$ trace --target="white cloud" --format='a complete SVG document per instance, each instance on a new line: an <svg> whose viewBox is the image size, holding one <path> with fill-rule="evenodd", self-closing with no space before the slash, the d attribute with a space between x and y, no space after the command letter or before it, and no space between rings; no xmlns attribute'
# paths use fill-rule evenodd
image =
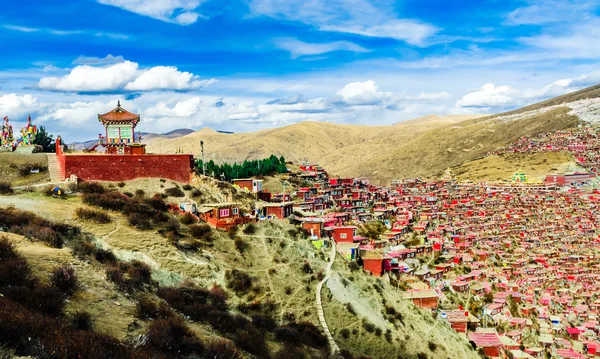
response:
<svg viewBox="0 0 600 359"><path fill-rule="evenodd" d="M571 87L573 80L569 79L562 79L554 82L540 89L527 89L523 92L522 97L528 99L541 99L543 98L559 96L576 90L575 88Z"/></svg>
<svg viewBox="0 0 600 359"><path fill-rule="evenodd" d="M439 32L439 28L419 21L408 19L400 19L396 20L391 20L382 24L374 25L327 25L321 26L321 30L355 34L370 37L390 38L398 40L404 41L410 44L421 46L425 45L425 40Z"/></svg>
<svg viewBox="0 0 600 359"><path fill-rule="evenodd" d="M581 19L589 12L598 7L598 2L594 0L572 0L568 1L556 0L538 0L526 6L520 7L509 13L504 23L508 25L539 25L551 23L568 22Z"/></svg>
<svg viewBox="0 0 600 359"><path fill-rule="evenodd" d="M2 27L7 29L22 32L36 32L40 30L37 28L28 27L12 25L3 25Z"/></svg>
<svg viewBox="0 0 600 359"><path fill-rule="evenodd" d="M162 101L144 111L144 115L153 118L170 118L174 117L181 118L187 118L197 113L200 109L203 100L199 97L193 97L188 99L176 102L173 106L169 107L172 103Z"/></svg>
<svg viewBox="0 0 600 359"><path fill-rule="evenodd" d="M206 80L200 80L199 77L187 72L179 72L176 67L164 66L157 66L144 71L134 80L126 85L125 86L125 90L137 91L144 90L170 89L175 90L188 90L203 87L218 82L214 79Z"/></svg>
<svg viewBox="0 0 600 359"><path fill-rule="evenodd" d="M275 40L275 43L279 48L288 51L292 56L292 58L308 55L316 55L336 51L364 52L368 52L369 50L351 42L345 41L339 41L327 43L307 43L296 39L288 38Z"/></svg>
<svg viewBox="0 0 600 359"><path fill-rule="evenodd" d="M38 84L39 89L70 92L98 92L159 90L187 90L199 88L217 82L213 79L203 80L191 73L178 71L176 67L158 66L147 69L140 69L137 63L129 61L124 61L109 65L101 66L80 65L72 69L69 74L62 77L43 77ZM109 55L104 59L91 60L100 63L121 58ZM83 60L88 61L90 57Z"/></svg>
<svg viewBox="0 0 600 359"><path fill-rule="evenodd" d="M78 102L66 103L59 103L51 105L47 105L48 110L37 118L36 120L43 122L53 121L59 123L61 127L78 128L89 128L89 126L97 120L97 114L106 112L114 106L114 103L105 103L98 101L91 102L77 101ZM99 133L101 131L102 127L96 127Z"/></svg>
<svg viewBox="0 0 600 359"><path fill-rule="evenodd" d="M0 112L1 118L5 116L11 117L12 116L20 117L26 114L26 113L34 111L39 105L37 98L33 97L31 94L19 95L15 93L8 94L0 95Z"/></svg>
<svg viewBox="0 0 600 359"><path fill-rule="evenodd" d="M425 40L439 31L438 27L415 20L399 18L394 10L394 4L390 1L348 0L315 1L295 0L280 1L275 0L251 0L249 8L254 15L262 15L280 19L285 19L293 21L299 21L315 27L320 30L355 34L368 37L376 37L396 39L418 46L424 45Z"/></svg>
<svg viewBox="0 0 600 359"><path fill-rule="evenodd" d="M355 82L347 84L344 88L337 92L343 102L350 105L368 105L377 104L389 100L392 96L392 92L381 92L375 82L371 80L361 82Z"/></svg>
<svg viewBox="0 0 600 359"><path fill-rule="evenodd" d="M188 25L194 23L201 15L196 10L201 4L201 0L97 0L99 3L116 7L145 16L147 16L162 21L176 23L180 25Z"/></svg>
<svg viewBox="0 0 600 359"><path fill-rule="evenodd" d="M62 77L45 77L40 80L38 85L41 89L80 92L91 92L110 91L119 89L135 79L138 71L138 64L134 62L124 61L125 62L103 67L95 67L87 65L78 66L72 69L70 73Z"/></svg>
<svg viewBox="0 0 600 359"><path fill-rule="evenodd" d="M495 86L491 83L487 83L477 90L469 93L464 96L456 102L456 107L504 107L512 105L515 101L514 96L517 92L510 86Z"/></svg>

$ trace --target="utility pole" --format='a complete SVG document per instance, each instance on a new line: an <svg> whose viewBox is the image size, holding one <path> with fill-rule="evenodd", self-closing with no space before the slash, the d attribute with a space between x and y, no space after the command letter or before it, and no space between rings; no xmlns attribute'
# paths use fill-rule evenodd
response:
<svg viewBox="0 0 600 359"><path fill-rule="evenodd" d="M202 171L204 176L206 175L205 172L205 165L204 148L204 142L202 139L200 142L201 147L202 159Z"/></svg>

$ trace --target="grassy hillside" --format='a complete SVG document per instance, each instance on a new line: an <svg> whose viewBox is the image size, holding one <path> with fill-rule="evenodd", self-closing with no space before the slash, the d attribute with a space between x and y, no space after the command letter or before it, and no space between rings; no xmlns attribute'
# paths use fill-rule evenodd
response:
<svg viewBox="0 0 600 359"><path fill-rule="evenodd" d="M407 121L399 122L391 126L369 126L343 125L328 123L304 122L279 128L255 132L226 135L207 129L176 139L153 139L148 142L148 151L160 153L172 153L179 149L199 155L199 141L204 140L207 159L219 162L229 162L260 158L275 154L297 163L305 159L323 165L332 175L353 177L366 176L379 183L387 183L392 179L417 176L428 177L440 174L447 168L480 158L487 152L511 142L522 136L531 136L541 132L559 130L577 126L579 118L568 114L572 110L566 106L543 110L548 107L572 101L600 96L600 85L532 105L521 109L493 116L467 115L442 116L430 115Z"/></svg>
<svg viewBox="0 0 600 359"><path fill-rule="evenodd" d="M293 329L305 322L319 329L316 302L316 286L329 259L329 249L317 250L295 227L282 221L266 222L230 234L214 230L196 241L196 249L182 249L176 242L186 241L190 228L182 223L179 231L184 237L177 241L155 229L143 230L134 228L126 215L112 211L108 212L109 223L98 223L80 218L76 213L80 208L93 209L77 197L59 200L36 193L0 196L0 211L6 211L7 206L34 213L55 223L64 223L81 229L81 235L64 243L64 248L55 248L43 242L46 236L34 241L15 234L7 235L31 267L35 276L48 285L48 278L57 266L73 267L80 284L64 305L63 316L68 319L82 311L89 314L94 331L126 343L145 343L137 350L156 350L170 357L186 357L180 353L176 355L152 341L151 331L156 329L163 315L185 318L185 324L204 346L212 350L220 343L228 343L239 350L239 357L304 358L327 358L327 349L315 345L317 338L303 337L307 344L298 344ZM448 327L436 325L430 313L418 309L408 301L400 299L403 294L385 279L374 278L360 271L351 271L339 257L333 266L333 277L322 292L326 320L340 348L354 355L366 355L376 358L391 357L414 358L419 353L426 358L478 358L465 340ZM219 186L211 181L196 181L193 188L183 188L184 196L167 198L175 203L188 197L201 201L230 197L245 201L232 188ZM218 311L200 315L204 309L180 301L203 291L223 294L227 304ZM131 192L142 197L141 188L150 196L155 191L161 192L178 184L156 180L142 180L120 186L113 183L112 191ZM121 276L117 274L137 259L151 270L151 279L135 284L140 273L129 269ZM161 304L159 318L148 313L147 302ZM91 241L96 255L85 255L89 249L81 242ZM269 355L258 353L263 335ZM253 329L255 325L268 325L262 335ZM347 308L347 298L351 298L356 310ZM34 237L49 230L34 230ZM427 346L419 345L422 340L432 343ZM115 253L114 261L106 252ZM42 225L40 220L35 220L37 227ZM169 221L166 226L175 226Z"/></svg>
<svg viewBox="0 0 600 359"><path fill-rule="evenodd" d="M47 155L44 153L32 154L0 153L0 181L8 181L14 186L33 184L49 180ZM31 169L40 169L39 173L33 174L29 173Z"/></svg>

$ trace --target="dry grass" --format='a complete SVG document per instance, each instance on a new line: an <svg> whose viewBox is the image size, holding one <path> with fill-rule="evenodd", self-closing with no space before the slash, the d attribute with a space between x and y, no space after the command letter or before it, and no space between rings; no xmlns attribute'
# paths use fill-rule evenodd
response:
<svg viewBox="0 0 600 359"><path fill-rule="evenodd" d="M552 173L563 172L561 173L583 170L573 160L569 154L556 152L549 152L547 153L521 154L514 154L499 156L491 156L481 159L467 162L460 166L452 169L452 172L459 181L486 181L491 182L510 181L513 174L517 171L524 171L530 181L544 181L546 175Z"/></svg>
<svg viewBox="0 0 600 359"><path fill-rule="evenodd" d="M35 167L39 165L43 169L48 167L46 153L30 154L4 153L0 153L0 177L2 180L10 182L14 186L18 186L39 183L50 180L47 170L36 174L29 174L24 176L20 173L22 168L29 166Z"/></svg>
<svg viewBox="0 0 600 359"><path fill-rule="evenodd" d="M348 176L366 176L379 183L388 183L392 179L417 176L428 177L440 174L447 168L480 158L489 151L513 141L522 136L530 136L542 132L569 128L577 125L578 117L566 115L571 110L565 107L556 109L530 118L509 122L498 121L491 117L451 117L429 116L388 126L364 126L311 122L304 122L276 129L230 135L201 131L176 139L154 139L148 142L149 151L172 153L177 147L195 154L199 138L203 138L211 147L209 158L218 162L259 158L271 155L282 156L298 164L306 158L323 166L331 175ZM280 190L278 181L269 181L265 184L271 189Z"/></svg>

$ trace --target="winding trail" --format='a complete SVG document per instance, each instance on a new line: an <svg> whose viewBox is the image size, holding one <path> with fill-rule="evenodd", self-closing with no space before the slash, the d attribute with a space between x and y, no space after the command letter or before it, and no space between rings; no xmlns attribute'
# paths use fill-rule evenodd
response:
<svg viewBox="0 0 600 359"><path fill-rule="evenodd" d="M330 332L327 324L325 318L321 298L321 292L322 288L325 283L329 278L331 273L331 268L334 262L336 254L336 249L334 241L329 241L332 245L330 256L330 260L326 268L325 275L324 279L318 283L316 294L316 301L319 321L329 342L331 356L332 356L339 351L339 348Z"/></svg>

